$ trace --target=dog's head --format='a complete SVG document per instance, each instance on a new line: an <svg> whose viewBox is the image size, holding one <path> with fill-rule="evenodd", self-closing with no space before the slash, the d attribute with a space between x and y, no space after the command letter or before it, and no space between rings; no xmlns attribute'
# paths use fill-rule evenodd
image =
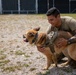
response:
<svg viewBox="0 0 76 75"><path fill-rule="evenodd" d="M27 31L23 36L23 38L25 42L29 42L30 44L34 43L37 37L38 33L38 32L40 29L40 27L36 28L35 28Z"/></svg>

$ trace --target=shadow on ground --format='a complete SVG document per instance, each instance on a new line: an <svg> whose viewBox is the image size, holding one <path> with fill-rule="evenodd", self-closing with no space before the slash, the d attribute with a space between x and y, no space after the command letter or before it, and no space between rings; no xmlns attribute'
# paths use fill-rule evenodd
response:
<svg viewBox="0 0 76 75"><path fill-rule="evenodd" d="M40 73L42 72L35 74L38 75L76 75L76 69L73 69L69 66L65 67L54 67L48 70L44 73Z"/></svg>

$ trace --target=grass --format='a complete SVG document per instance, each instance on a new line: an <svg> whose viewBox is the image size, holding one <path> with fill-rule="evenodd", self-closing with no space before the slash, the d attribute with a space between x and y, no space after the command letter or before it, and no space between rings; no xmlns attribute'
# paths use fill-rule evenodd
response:
<svg viewBox="0 0 76 75"><path fill-rule="evenodd" d="M28 19L32 19L29 17L30 16L33 18L40 18L45 19L46 18L46 14L35 14L31 15L29 15L28 14ZM67 14L69 13L62 14L61 12L61 16L70 16L76 19L76 14Z"/></svg>
<svg viewBox="0 0 76 75"><path fill-rule="evenodd" d="M8 72L15 71L16 69L19 70L21 69L21 66L11 66L7 67L6 68L4 67L2 68L3 72L6 71L10 71Z"/></svg>
<svg viewBox="0 0 76 75"><path fill-rule="evenodd" d="M32 71L36 70L36 68L30 68L30 71Z"/></svg>
<svg viewBox="0 0 76 75"><path fill-rule="evenodd" d="M36 17L40 17L44 19L46 18L46 14L34 14L34 15L30 15L30 16L36 16ZM65 13L63 14L61 13L62 16L70 16L76 18L76 14L68 14L68 13ZM29 16L29 15L28 16Z"/></svg>
<svg viewBox="0 0 76 75"><path fill-rule="evenodd" d="M6 58L6 55L2 54L1 56L0 54L0 60L2 60Z"/></svg>
<svg viewBox="0 0 76 75"><path fill-rule="evenodd" d="M25 53L20 50L16 51L15 50L15 55L24 55Z"/></svg>
<svg viewBox="0 0 76 75"><path fill-rule="evenodd" d="M10 62L10 60L0 60L0 66L3 66Z"/></svg>
<svg viewBox="0 0 76 75"><path fill-rule="evenodd" d="M2 67L2 71L5 72L3 71L7 72L5 71L12 72L13 72L17 70L21 70L23 66L24 67L30 67L28 66L30 65L26 64L21 65L23 64L18 64L16 65L4 67Z"/></svg>
<svg viewBox="0 0 76 75"><path fill-rule="evenodd" d="M0 50L0 66L3 66L10 62L10 60L5 58L7 58L7 56L8 55L4 54L4 50Z"/></svg>
<svg viewBox="0 0 76 75"><path fill-rule="evenodd" d="M33 16L35 18L37 17L37 18L46 19L46 15L45 14L34 14L34 15L28 15L28 16ZM76 19L76 14L67 14L66 12L65 14L61 14L61 16L70 16ZM30 19L29 17L28 19ZM35 16L35 17L34 16Z"/></svg>
<svg viewBox="0 0 76 75"><path fill-rule="evenodd" d="M61 14L61 16L70 16L76 19L76 14Z"/></svg>
<svg viewBox="0 0 76 75"><path fill-rule="evenodd" d="M27 54L26 54L20 50L16 51L15 50L15 55L24 55L26 58L31 57Z"/></svg>
<svg viewBox="0 0 76 75"><path fill-rule="evenodd" d="M4 52L4 50L0 50L0 54L1 56Z"/></svg>

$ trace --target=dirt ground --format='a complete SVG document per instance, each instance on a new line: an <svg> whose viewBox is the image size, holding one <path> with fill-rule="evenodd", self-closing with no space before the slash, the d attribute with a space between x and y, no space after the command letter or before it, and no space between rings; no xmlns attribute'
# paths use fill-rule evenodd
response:
<svg viewBox="0 0 76 75"><path fill-rule="evenodd" d="M76 75L76 69L73 69L68 66L62 67L61 65L62 63L57 65L60 67L57 68L53 66L50 66L49 70L43 70L44 66L45 68L46 62L46 57L44 55L37 51L37 50L36 46L32 45L28 45L30 44L28 43L23 42L23 35L25 32L26 31L32 28L38 27L39 26L41 27L40 32L45 32L47 28L49 25L49 24L46 17L44 16L46 15L0 15L0 75Z"/></svg>

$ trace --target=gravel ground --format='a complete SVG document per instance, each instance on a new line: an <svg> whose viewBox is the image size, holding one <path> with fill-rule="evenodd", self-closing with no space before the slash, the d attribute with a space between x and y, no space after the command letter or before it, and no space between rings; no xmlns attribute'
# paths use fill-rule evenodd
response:
<svg viewBox="0 0 76 75"><path fill-rule="evenodd" d="M69 67L70 66L62 67L61 64L58 64L59 67L57 68L53 66L50 66L49 70L45 71L41 69L46 65L46 57L44 55L37 51L37 50L36 46L32 45L28 45L30 44L28 43L23 42L23 37L22 37L26 30L27 31L29 29L40 26L41 28L40 32L45 32L49 24L45 16L46 15L0 15L0 75L76 75L76 70Z"/></svg>

